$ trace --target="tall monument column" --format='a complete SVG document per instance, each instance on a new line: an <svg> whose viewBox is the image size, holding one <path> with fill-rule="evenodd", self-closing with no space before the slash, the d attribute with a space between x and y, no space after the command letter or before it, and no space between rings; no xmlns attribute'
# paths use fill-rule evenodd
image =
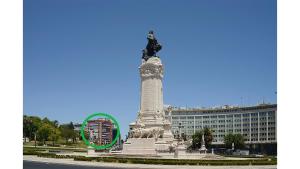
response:
<svg viewBox="0 0 300 169"><path fill-rule="evenodd" d="M140 67L141 87L141 97L140 106L139 119L137 120L141 120L146 126L153 126L162 125L164 119L163 100L163 91L162 87L163 71L163 66L160 59L157 57L152 57L145 61L143 62Z"/></svg>
<svg viewBox="0 0 300 169"><path fill-rule="evenodd" d="M143 50L142 63L139 68L141 81L140 94L141 98L140 103L140 109L136 121L129 125L130 129L129 128L128 138L123 146L123 153L128 154L150 154L155 155L161 151L167 151L173 142L173 135L171 132L171 125L169 121L165 119L165 115L163 107L163 87L162 83L164 70L163 65L160 59L156 54L162 47L157 41L152 30L147 35L148 43L145 49Z"/></svg>

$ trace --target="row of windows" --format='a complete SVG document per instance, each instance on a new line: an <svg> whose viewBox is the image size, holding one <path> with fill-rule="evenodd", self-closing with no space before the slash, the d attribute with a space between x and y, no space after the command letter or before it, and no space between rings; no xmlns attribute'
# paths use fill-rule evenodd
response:
<svg viewBox="0 0 300 169"><path fill-rule="evenodd" d="M217 121L215 120L209 121L205 120L204 122L203 120L203 124L220 124L225 123L225 120L221 120ZM177 124L181 123L182 125L187 124L194 124L194 121L178 121L174 120L173 119L172 124ZM257 123L257 119L251 119L252 125L254 124L255 126ZM246 118L247 119L243 119L243 123L248 123L246 122L250 123L250 119ZM275 124L275 121L270 121L269 120L268 125L272 125ZM202 121L195 121L195 124L202 124ZM260 122L261 125L266 125L267 122ZM231 123L233 121L231 120L226 120L227 123ZM239 123L241 121L239 120L235 120L235 122Z"/></svg>
<svg viewBox="0 0 300 169"><path fill-rule="evenodd" d="M223 125L205 125L204 123L203 128L207 127L210 128L233 128L233 126L236 128L241 128L239 127L243 126L244 129L246 129L250 127L250 123L245 123L247 124L240 125L242 124L238 124L232 125L233 124ZM267 130L267 127L266 126L261 124L260 127L258 127L258 123L253 123L252 125L251 123L251 128L255 127L257 130L257 128L260 128L261 131L265 131ZM181 128L202 128L202 125L182 125ZM269 128L268 126L268 130L275 130L276 127L274 126L270 126ZM177 128L179 127L178 125L174 125L175 123L174 124L173 122L173 127ZM269 124L273 124L275 125L275 123L271 123Z"/></svg>
<svg viewBox="0 0 300 169"><path fill-rule="evenodd" d="M226 129L222 129L214 130L213 128L213 132L225 133L226 132L233 132L233 131L238 133L242 131L244 132L242 133L246 133L245 134L250 132L254 134L258 133L258 131L262 132L259 134L264 135L265 135L267 131L266 132L266 128L262 128L259 130L258 128L254 128L248 129L250 128L245 128L243 129L230 129L224 130ZM192 127L187 127L188 131L192 131L193 133L194 129L193 127ZM274 130L272 133L269 129L269 135L275 135ZM202 129L202 127L200 126L196 126L196 129ZM173 131L178 131L178 128L173 128ZM182 132L185 132L184 128L182 128Z"/></svg>
<svg viewBox="0 0 300 169"><path fill-rule="evenodd" d="M275 138L267 138L269 139L265 138L260 138L259 140L261 141L265 141L269 140L270 141L275 140ZM218 139L214 139L213 142L219 142L217 141L222 142L223 142L223 139L219 139L218 141ZM251 141L258 141L258 139L259 138L252 138L251 137ZM248 142L250 139L246 139L244 140Z"/></svg>
<svg viewBox="0 0 300 169"><path fill-rule="evenodd" d="M171 112L173 116L174 115L199 115L199 113L211 113L209 112L183 112L177 111L175 112ZM251 114L251 116L257 116L258 114L259 113L260 116L271 115L275 113L275 111L267 111L269 112L265 111L267 112L263 112L248 113L244 113L242 114L247 115ZM226 115L219 115L218 117L222 116L221 117L221 118L225 116ZM166 110L166 115L170 114L167 111ZM232 117L232 115L227 115L227 117ZM233 112L233 111L230 112L236 113L236 111ZM234 115L236 116L240 115L238 114ZM229 112L231 111L227 111L225 112ZM218 113L220 112L216 112L214 113ZM212 115L215 116L217 115Z"/></svg>
<svg viewBox="0 0 300 169"><path fill-rule="evenodd" d="M263 137L258 137L258 134L251 134L251 140L252 141L259 141L257 140L261 141L272 140L276 140L276 138L274 137L270 137L270 133L268 138L266 137L266 133L265 133L261 136L265 136ZM223 139L225 136L225 134L214 134L213 137L214 138L214 142L218 142L217 141L223 142L224 141ZM190 138L193 133L193 131L191 130L187 131L183 131L183 133L187 134L187 137ZM243 134L243 135L245 139L245 141L249 141L250 140L249 136L250 136L249 134ZM274 134L273 132L272 134Z"/></svg>
<svg viewBox="0 0 300 169"><path fill-rule="evenodd" d="M189 119L194 119L194 117L197 119L201 119L203 117L205 119L209 119L209 118L213 119L222 118L220 119L227 117L225 118L241 117L241 114L236 114L234 115L220 115L204 116L181 116L180 118L184 119L188 118ZM258 116L258 112L256 113L249 113L242 114L242 117L250 117L250 114L251 114L251 117L256 117ZM187 115L183 113L173 112L171 116L172 116L173 119L178 119L178 116L176 118L176 114L177 115ZM275 111L270 111L269 113L268 111L268 116L273 117L275 116ZM267 112L259 112L259 116L262 116L263 117L267 115ZM198 114L193 114L196 115Z"/></svg>

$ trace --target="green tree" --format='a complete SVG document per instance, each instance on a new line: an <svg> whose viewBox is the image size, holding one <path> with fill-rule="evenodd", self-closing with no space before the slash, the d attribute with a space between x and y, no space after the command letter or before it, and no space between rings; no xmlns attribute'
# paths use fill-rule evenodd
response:
<svg viewBox="0 0 300 169"><path fill-rule="evenodd" d="M202 133L204 132L201 131L197 131L193 134L192 139L192 149L199 149L201 147Z"/></svg>
<svg viewBox="0 0 300 169"><path fill-rule="evenodd" d="M47 143L45 142L48 141L50 135L53 130L53 126L49 125L51 124L46 123L42 123L37 132L38 140L43 142L43 144Z"/></svg>
<svg viewBox="0 0 300 169"><path fill-rule="evenodd" d="M244 148L245 144L244 143L244 139L242 135L240 134L234 134L230 133L226 135L225 135L224 139L224 143L226 147L226 148L230 148L232 147L232 143L234 143L234 148L239 149Z"/></svg>
<svg viewBox="0 0 300 169"><path fill-rule="evenodd" d="M55 121L52 121L52 125L57 128L59 127L59 122L57 120L53 120Z"/></svg>
<svg viewBox="0 0 300 169"><path fill-rule="evenodd" d="M52 126L52 122L46 117L43 119L42 120L43 123L51 124Z"/></svg>
<svg viewBox="0 0 300 169"><path fill-rule="evenodd" d="M23 137L25 137L23 138L30 137L31 130L32 126L32 121L30 120L28 116L24 115L23 118Z"/></svg>
<svg viewBox="0 0 300 169"><path fill-rule="evenodd" d="M23 136L24 138L28 137L31 140L35 139L34 138L35 133L36 133L39 128L41 124L41 119L39 117L33 116L28 116L24 115L23 118Z"/></svg>
<svg viewBox="0 0 300 169"><path fill-rule="evenodd" d="M74 143L74 141L76 137L76 132L74 131L74 127L72 122L68 123L70 124L66 124L60 125L59 129L60 128L61 135L65 140L67 145L69 139L72 139Z"/></svg>
<svg viewBox="0 0 300 169"><path fill-rule="evenodd" d="M211 144L213 139L213 131L212 130L208 128L204 128L204 135L205 143L206 147L210 147Z"/></svg>
<svg viewBox="0 0 300 169"><path fill-rule="evenodd" d="M73 122L71 122L69 123L69 127L71 130L71 138L74 144L76 142L76 138L80 137L79 136L78 132L75 131L74 128Z"/></svg>
<svg viewBox="0 0 300 169"><path fill-rule="evenodd" d="M60 129L54 126L52 126L51 129L50 136L49 134L49 139L52 140L52 145L54 146L56 141L60 138L61 132L62 131L58 130Z"/></svg>
<svg viewBox="0 0 300 169"><path fill-rule="evenodd" d="M207 128L202 129L204 130L196 131L195 133L192 137L192 149L199 149L201 146L202 138L203 132L204 134L205 146L208 147L210 147L211 143L213 139L213 137L211 129Z"/></svg>
<svg viewBox="0 0 300 169"><path fill-rule="evenodd" d="M53 142L53 146L55 143L59 138L61 134L61 132L59 128L59 124L57 120L52 121L50 120L46 117L42 119L36 116L28 116L24 115L23 118L23 133L24 137L29 137L30 139L34 139L36 134L38 141L43 141L44 145L46 141L50 140ZM68 124L70 129L71 127L72 129L73 124Z"/></svg>

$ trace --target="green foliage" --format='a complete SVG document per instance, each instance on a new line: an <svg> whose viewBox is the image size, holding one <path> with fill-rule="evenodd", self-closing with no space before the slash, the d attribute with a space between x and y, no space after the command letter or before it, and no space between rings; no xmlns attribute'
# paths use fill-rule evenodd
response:
<svg viewBox="0 0 300 169"><path fill-rule="evenodd" d="M64 158L74 158L77 156L71 155L59 155L52 153L38 153L37 157L38 155L38 157L53 158L61 158L59 159Z"/></svg>
<svg viewBox="0 0 300 169"><path fill-rule="evenodd" d="M33 151L29 151L31 152L23 152L23 155L38 155L40 153Z"/></svg>
<svg viewBox="0 0 300 169"><path fill-rule="evenodd" d="M70 158L75 160L73 161L86 161L107 162L123 163L144 164L153 164L174 165L209 165L216 166L237 165L276 165L277 163L277 159L275 158L259 158L255 159L239 160L207 160L185 159L164 159L142 158L137 158L129 157L125 158L121 157L87 157L83 156L67 155L59 155L52 153L46 153L38 152L42 150L36 149L28 149L23 151L23 155L37 155L38 157L55 158Z"/></svg>
<svg viewBox="0 0 300 169"><path fill-rule="evenodd" d="M61 132L58 127L57 129L55 126L52 126L51 129L50 136L49 134L49 139L52 140L53 144L54 147L56 141L60 138Z"/></svg>
<svg viewBox="0 0 300 169"><path fill-rule="evenodd" d="M201 131L196 131L194 135L192 137L192 148L195 149L199 149L201 147L202 133Z"/></svg>
<svg viewBox="0 0 300 169"><path fill-rule="evenodd" d="M107 157L91 157L78 156L74 157L75 162L76 161L87 161L108 162L124 163L145 164L153 164L174 165L211 165L216 166L237 165L274 165L278 164L276 159L271 159L271 160L264 158L266 159L259 159L239 160L197 160L179 159L181 160L175 159L161 159L141 158L127 158Z"/></svg>
<svg viewBox="0 0 300 169"><path fill-rule="evenodd" d="M42 145L46 143L47 140L52 141L52 146L56 145L55 144L59 139L61 137L65 138L67 140L71 138L72 140L73 138L73 144L74 142L76 137L80 137L78 133L74 131L74 126L72 122L68 124L62 125L59 128L59 124L57 120L52 121L47 118L42 119L38 117L34 116L28 116L24 115L23 118L23 133L24 137L28 137L30 140L34 140L35 136L36 135L39 142L38 145Z"/></svg>
<svg viewBox="0 0 300 169"><path fill-rule="evenodd" d="M23 147L23 151L40 151L38 152L45 151L66 151L81 152L86 152L88 151L84 148L76 148L76 149L68 147L35 147L37 148L33 147Z"/></svg>
<svg viewBox="0 0 300 169"><path fill-rule="evenodd" d="M71 123L62 125L60 125L61 136L66 140L66 144L67 144L69 139L73 139L73 143L75 139L75 138L79 136L79 134L78 133L74 131L74 127L72 121Z"/></svg>
<svg viewBox="0 0 300 169"><path fill-rule="evenodd" d="M49 139L50 135L53 130L51 125L47 123L42 123L37 132L38 140L43 142L43 144L45 144L45 140L46 141Z"/></svg>
<svg viewBox="0 0 300 169"><path fill-rule="evenodd" d="M210 146L213 139L212 133L211 129L207 128L202 129L204 130L196 131L195 133L192 137L192 149L199 149L201 146L202 138L203 132L204 134L205 146L208 147Z"/></svg>
<svg viewBox="0 0 300 169"><path fill-rule="evenodd" d="M27 137L31 140L35 139L34 138L34 133L36 133L38 129L41 124L41 119L38 117L32 116L28 116L24 115L23 118L23 137Z"/></svg>
<svg viewBox="0 0 300 169"><path fill-rule="evenodd" d="M227 148L231 148L232 147L232 143L234 143L234 148L236 149L240 149L244 148L245 145L243 136L240 134L234 134L230 133L226 135L225 135L224 139L224 143Z"/></svg>

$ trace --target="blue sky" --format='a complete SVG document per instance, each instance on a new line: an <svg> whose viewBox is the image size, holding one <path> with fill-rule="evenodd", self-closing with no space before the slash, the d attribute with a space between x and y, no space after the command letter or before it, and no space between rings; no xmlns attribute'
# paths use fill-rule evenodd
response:
<svg viewBox="0 0 300 169"><path fill-rule="evenodd" d="M104 112L112 114L119 121L123 135L128 131L128 124L135 120L139 107L140 82L138 68L141 62L141 51L147 44L146 35L149 29L153 29L159 42L164 46L159 54L165 67L165 75L163 83L164 97L164 103L176 106L198 107L202 106L209 107L228 104L233 105L254 105L262 101L276 103L277 80L276 27L276 0L227 0L153 1L121 1L112 0L108 1L90 0L24 0L24 114L45 117L62 122L81 122L90 114L94 112Z"/></svg>

